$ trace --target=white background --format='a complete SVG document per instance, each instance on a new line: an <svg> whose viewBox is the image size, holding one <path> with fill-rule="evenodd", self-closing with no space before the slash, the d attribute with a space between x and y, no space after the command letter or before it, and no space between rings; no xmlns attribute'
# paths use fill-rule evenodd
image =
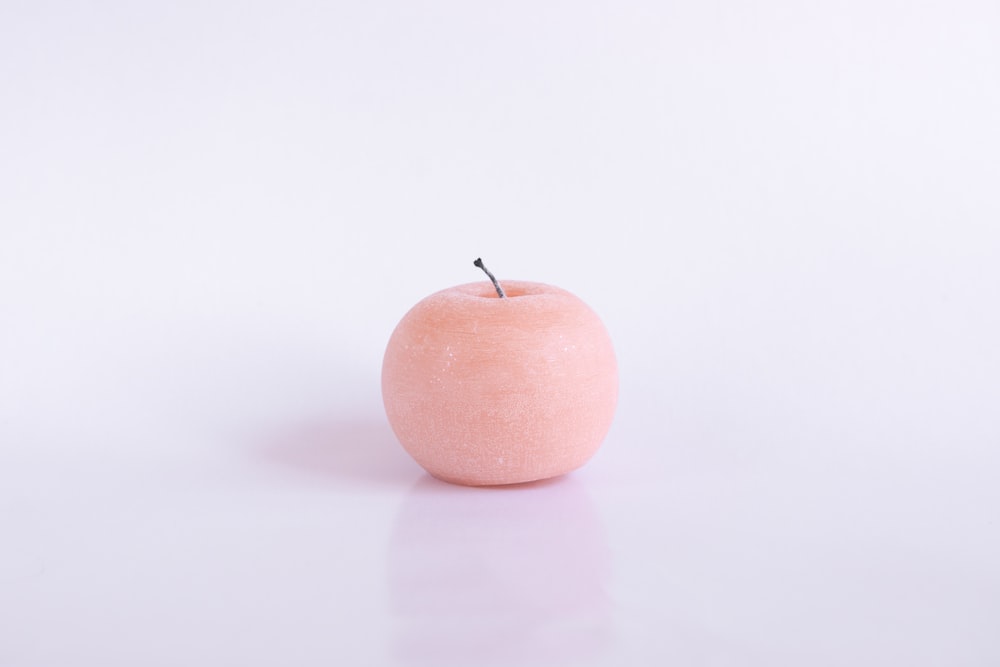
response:
<svg viewBox="0 0 1000 667"><path fill-rule="evenodd" d="M5 1L0 6L0 666L87 665L998 665L1000 644L1000 6L992 2L763 2L260 2L78 3ZM434 290L482 278L471 262L480 254L499 277L551 282L577 293L602 315L620 354L621 392L617 422L591 464L561 481L516 489L470 490L433 482L405 455L386 426L379 393L380 357L392 328L409 307Z"/></svg>

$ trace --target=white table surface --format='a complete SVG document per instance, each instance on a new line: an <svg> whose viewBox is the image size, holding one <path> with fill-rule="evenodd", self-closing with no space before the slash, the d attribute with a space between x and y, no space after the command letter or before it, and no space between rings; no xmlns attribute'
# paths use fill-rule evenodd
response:
<svg viewBox="0 0 1000 667"><path fill-rule="evenodd" d="M846 3L334 3L6 3L0 10L0 661L6 667L221 665L877 665L984 667L1000 664L1000 15L995 2L930 2L914 6L880 1ZM551 282L577 293L602 315L619 352L622 391L616 420L602 449L587 466L562 480L508 489L466 489L433 481L396 444L381 409L378 373L385 341L404 311L431 291L481 278L471 261L481 255L498 276Z"/></svg>

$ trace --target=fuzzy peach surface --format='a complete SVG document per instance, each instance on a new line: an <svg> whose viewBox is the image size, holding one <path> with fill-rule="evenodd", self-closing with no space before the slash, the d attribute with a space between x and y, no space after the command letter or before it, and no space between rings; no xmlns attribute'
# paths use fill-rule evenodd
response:
<svg viewBox="0 0 1000 667"><path fill-rule="evenodd" d="M596 452L610 427L616 406L618 387L617 364L611 340L599 317L579 298L560 288L528 281L502 281L508 298L500 299L489 282L470 283L443 290L423 299L404 316L389 339L383 362L382 393L388 420L404 448L431 474L446 481L468 485L496 485L526 482L557 476L580 467Z"/></svg>

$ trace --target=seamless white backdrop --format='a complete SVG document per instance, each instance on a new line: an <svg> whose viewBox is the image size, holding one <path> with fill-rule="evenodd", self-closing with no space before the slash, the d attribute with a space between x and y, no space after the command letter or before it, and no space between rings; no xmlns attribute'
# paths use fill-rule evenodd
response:
<svg viewBox="0 0 1000 667"><path fill-rule="evenodd" d="M1000 8L992 2L767 2L266 3L0 3L0 665L237 664L824 664L993 665L1000 662L1000 493L995 482L1000 464ZM431 483L393 442L381 412L378 377L384 343L404 311L431 291L481 278L471 261L481 255L498 276L551 282L577 293L602 315L619 351L622 402L608 442L591 464L561 483L484 494Z"/></svg>

